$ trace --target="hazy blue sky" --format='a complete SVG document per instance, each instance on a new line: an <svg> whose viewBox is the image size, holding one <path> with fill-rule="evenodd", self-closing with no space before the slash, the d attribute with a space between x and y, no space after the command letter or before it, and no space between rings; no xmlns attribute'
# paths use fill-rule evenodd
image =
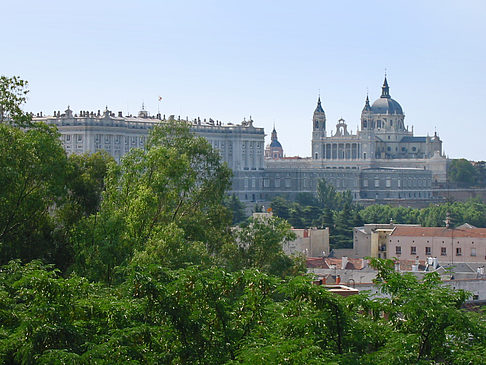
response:
<svg viewBox="0 0 486 365"><path fill-rule="evenodd" d="M377 1L121 1L1 1L0 7L2 34L0 74L19 75L30 82L31 91L26 110L51 114L55 110L64 110L69 103L74 111L103 109L107 104L110 110L137 113L143 101L150 113L156 113L159 94L164 99L160 105L161 113L238 122L249 116L269 134L274 122L286 155L310 156L311 120L319 89L327 117L329 131L341 116L348 122L348 128L355 132L368 88L371 102L380 96L385 67L388 72L391 96L401 104L406 116L406 124L413 125L416 135L433 134L435 127L444 142L444 149L449 156L485 161L486 111L486 1Z"/></svg>

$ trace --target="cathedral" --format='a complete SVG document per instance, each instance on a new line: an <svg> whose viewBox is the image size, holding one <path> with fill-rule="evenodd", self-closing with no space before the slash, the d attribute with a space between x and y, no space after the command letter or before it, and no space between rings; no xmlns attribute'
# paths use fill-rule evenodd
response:
<svg viewBox="0 0 486 365"><path fill-rule="evenodd" d="M385 77L380 98L371 105L367 96L361 115L361 128L354 134L349 134L345 121L341 118L336 125L335 133L328 136L326 128L326 116L319 97L313 117L312 148L312 158L327 160L368 160L413 159L430 159L436 154L440 156L442 152L442 142L436 134L432 137L416 137L405 125L405 116L399 103L391 98L387 78Z"/></svg>

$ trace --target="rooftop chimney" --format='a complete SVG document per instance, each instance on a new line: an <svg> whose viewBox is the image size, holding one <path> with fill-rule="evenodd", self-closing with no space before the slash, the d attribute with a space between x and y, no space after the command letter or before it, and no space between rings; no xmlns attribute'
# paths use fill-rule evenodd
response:
<svg viewBox="0 0 486 365"><path fill-rule="evenodd" d="M342 258L342 265L341 269L344 270L345 270L346 266L348 262L348 257L344 256Z"/></svg>

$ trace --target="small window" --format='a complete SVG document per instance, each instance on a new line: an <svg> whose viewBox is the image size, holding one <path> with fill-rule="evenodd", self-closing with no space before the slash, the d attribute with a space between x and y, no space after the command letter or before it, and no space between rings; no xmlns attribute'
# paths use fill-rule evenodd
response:
<svg viewBox="0 0 486 365"><path fill-rule="evenodd" d="M380 186L380 182L379 179L375 179L375 185L374 183L375 187L379 187Z"/></svg>
<svg viewBox="0 0 486 365"><path fill-rule="evenodd" d="M412 255L416 255L416 248L415 246L411 246L410 250L410 254Z"/></svg>
<svg viewBox="0 0 486 365"><path fill-rule="evenodd" d="M476 256L476 248L471 248L471 256Z"/></svg>
<svg viewBox="0 0 486 365"><path fill-rule="evenodd" d="M457 249L456 247L456 256L462 256L462 250L459 246Z"/></svg>
<svg viewBox="0 0 486 365"><path fill-rule="evenodd" d="M441 247L441 256L446 256L447 254L447 248L445 247Z"/></svg>
<svg viewBox="0 0 486 365"><path fill-rule="evenodd" d="M396 255L401 255L401 246L396 246Z"/></svg>
<svg viewBox="0 0 486 365"><path fill-rule="evenodd" d="M425 247L425 254L428 256L432 255L431 254L431 247Z"/></svg>

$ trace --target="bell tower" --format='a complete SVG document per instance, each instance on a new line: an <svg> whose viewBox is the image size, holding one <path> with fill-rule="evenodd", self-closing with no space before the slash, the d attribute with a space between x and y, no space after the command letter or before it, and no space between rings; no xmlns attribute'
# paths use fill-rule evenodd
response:
<svg viewBox="0 0 486 365"><path fill-rule="evenodd" d="M318 159L322 158L321 153L322 148L321 147L322 142L322 138L326 137L326 116L321 104L320 95L318 98L317 106L314 112L313 117L313 122L312 145L312 159Z"/></svg>

